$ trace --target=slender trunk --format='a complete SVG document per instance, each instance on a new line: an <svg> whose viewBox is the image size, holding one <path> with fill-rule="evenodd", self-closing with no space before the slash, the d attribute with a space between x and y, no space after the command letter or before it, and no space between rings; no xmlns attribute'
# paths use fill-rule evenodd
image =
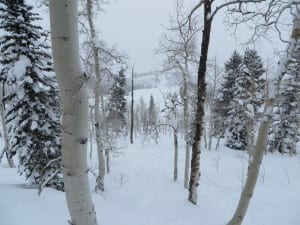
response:
<svg viewBox="0 0 300 225"><path fill-rule="evenodd" d="M105 151L106 161L106 172L109 173L110 173L110 149L106 149Z"/></svg>
<svg viewBox="0 0 300 225"><path fill-rule="evenodd" d="M88 112L87 89L85 83L87 79L85 74L81 72L80 64L79 49L78 26L78 8L77 1L61 0L53 0L49 2L50 4L50 13L51 35L54 63L54 67L59 85L62 99L63 113L62 136L62 164L66 198L69 211L71 218L70 224L83 225L97 225L96 214L92 201L88 179L87 150L88 128Z"/></svg>
<svg viewBox="0 0 300 225"><path fill-rule="evenodd" d="M260 166L262 162L263 157L267 142L267 138L269 127L271 123L270 115L266 115L264 119L259 128L258 137L254 152L251 160L249 166L248 174L247 175L247 179L244 187L235 213L232 218L227 225L241 225L248 209L250 201L252 197L259 173ZM273 102L269 102L266 106L268 110L272 109Z"/></svg>
<svg viewBox="0 0 300 225"><path fill-rule="evenodd" d="M209 124L209 128L208 141L208 149L210 152L212 144L213 130L213 115L214 117L213 113L212 104L214 103L211 103L210 108Z"/></svg>
<svg viewBox="0 0 300 225"><path fill-rule="evenodd" d="M247 128L247 142L246 151L248 152L249 156L251 155L253 151L255 146L254 139L254 132L255 134L254 127L256 118L254 116L256 116L256 114L257 113L253 112L254 114L252 118L251 116L248 120L247 126L246 130ZM251 82L249 86L250 97L252 101L254 99L256 90L255 89L255 84L254 77L250 77L253 78L249 81Z"/></svg>
<svg viewBox="0 0 300 225"><path fill-rule="evenodd" d="M179 127L178 123L175 127L175 125L167 124L158 124L156 127L156 128L161 127L166 127L170 128L173 132L174 151L174 161L173 180L176 181L178 177L178 133Z"/></svg>
<svg viewBox="0 0 300 225"><path fill-rule="evenodd" d="M130 137L130 143L133 144L133 137L134 121L134 83L133 79L134 73L134 68L132 68L132 72L131 87L132 85L131 92L131 122Z"/></svg>
<svg viewBox="0 0 300 225"><path fill-rule="evenodd" d="M101 110L101 118L105 119L105 109L104 96L102 95L104 95L103 91L101 91L100 96Z"/></svg>
<svg viewBox="0 0 300 225"><path fill-rule="evenodd" d="M207 133L206 124L207 123L203 122L205 124L201 126L203 126L203 136L202 134L204 143L204 148L207 149Z"/></svg>
<svg viewBox="0 0 300 225"><path fill-rule="evenodd" d="M184 181L184 187L188 189L189 185L189 180L190 164L190 147L189 143L186 142L185 145L185 164Z"/></svg>
<svg viewBox="0 0 300 225"><path fill-rule="evenodd" d="M9 148L8 136L5 121L5 109L3 101L4 91L4 83L1 83L0 86L0 114L1 118L2 130L4 142L4 146L2 151L0 155L0 164L5 153L10 168L14 168L15 166L13 159L13 155L12 155L9 153L10 147Z"/></svg>
<svg viewBox="0 0 300 225"><path fill-rule="evenodd" d="M92 124L91 128L89 130L90 136L89 134L90 142L90 151L89 158L92 159L93 149L93 140L94 130L94 126L93 111L91 107L90 112L91 124Z"/></svg>
<svg viewBox="0 0 300 225"><path fill-rule="evenodd" d="M210 118L210 123L209 127L210 125L209 132L208 145L208 149L210 152L212 144L213 130L213 110L211 110L210 113L211 113Z"/></svg>
<svg viewBox="0 0 300 225"><path fill-rule="evenodd" d="M174 181L176 181L178 177L178 125L176 129L174 126L174 178L173 176Z"/></svg>
<svg viewBox="0 0 300 225"><path fill-rule="evenodd" d="M159 134L158 130L157 125L155 128L155 138L156 146L158 143Z"/></svg>
<svg viewBox="0 0 300 225"><path fill-rule="evenodd" d="M185 70L186 70L183 76L183 98L184 122L184 130L185 150L185 163L184 182L184 187L187 188L188 188L189 177L190 159L190 146L188 142L189 136L189 104L188 87L187 62L185 64Z"/></svg>
<svg viewBox="0 0 300 225"><path fill-rule="evenodd" d="M92 0L87 0L86 5L88 21L92 40L91 40L93 52L95 71L96 77L95 88L94 93L95 91L95 126L96 140L98 157L99 173L97 179L97 183L95 188L96 192L97 190L104 191L104 186L105 166L105 162L102 144L101 139L100 122L101 124L100 117L100 86L101 76L100 72L99 55L99 48L97 47L96 40L97 37L93 21L93 13L92 15L93 8L93 4Z"/></svg>
<svg viewBox="0 0 300 225"><path fill-rule="evenodd" d="M247 143L248 141L246 149L249 155L251 155L254 149L254 144L255 146L254 139L254 121L251 119L248 124L247 129Z"/></svg>
<svg viewBox="0 0 300 225"><path fill-rule="evenodd" d="M221 136L219 134L215 148L216 152L219 148L219 147Z"/></svg>
<svg viewBox="0 0 300 225"><path fill-rule="evenodd" d="M276 73L274 73L271 85L272 85L265 107L264 117L259 129L258 136L252 159L250 163L248 173L247 180L241 195L238 205L234 214L230 221L226 225L241 225L245 216L250 203L251 197L252 197L259 173L260 166L262 162L263 157L266 147L267 143L267 139L269 127L272 121L272 117L274 102L276 95L276 91L283 75L285 74L291 55L294 51L296 47L296 42L300 37L300 12L296 11L294 15L294 25L291 38L287 49L285 55L281 60L278 66Z"/></svg>
<svg viewBox="0 0 300 225"><path fill-rule="evenodd" d="M203 131L204 106L206 89L205 79L207 64L208 50L209 46L211 29L211 25L212 21L210 17L211 13L211 6L212 2L209 0L204 0L204 27L202 37L201 53L198 71L198 77L197 100L197 108L195 118L195 130L194 139L192 147L191 173L189 185L189 195L188 199L191 203L196 204L197 202L197 189L199 185L200 175L200 156L201 152L200 147L201 138L203 133Z"/></svg>
<svg viewBox="0 0 300 225"><path fill-rule="evenodd" d="M217 60L215 56L214 63L214 81L212 93L210 105L210 111L209 132L208 149L209 150L211 150L212 146L212 141L214 130L214 102L216 89L217 83L218 72L217 69Z"/></svg>

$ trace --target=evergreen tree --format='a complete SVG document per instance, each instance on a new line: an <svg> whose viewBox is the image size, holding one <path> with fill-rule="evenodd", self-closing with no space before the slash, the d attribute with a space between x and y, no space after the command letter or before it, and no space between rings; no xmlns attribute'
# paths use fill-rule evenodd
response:
<svg viewBox="0 0 300 225"><path fill-rule="evenodd" d="M243 61L243 76L247 77L248 83L246 88L249 93L248 100L249 101L245 102L247 116L248 118L246 122L247 130L247 138L250 145L248 149L249 150L254 147L254 140L255 126L259 120L260 116L260 110L264 102L266 95L265 86L266 84L266 80L264 76L265 72L264 66L261 58L256 50L247 48L244 54Z"/></svg>
<svg viewBox="0 0 300 225"><path fill-rule="evenodd" d="M247 130L247 123L250 116L246 107L249 101L250 94L247 88L249 84L248 76L244 76L243 73L236 77L234 88L232 86L233 93L233 97L230 103L230 109L225 120L225 124L226 130L225 128L226 145L230 148L240 150L245 150L248 144L247 135L248 137Z"/></svg>
<svg viewBox="0 0 300 225"><path fill-rule="evenodd" d="M274 113L273 122L269 134L269 142L268 147L269 151L273 152L278 151L282 153L296 153L296 145L299 140L300 102L300 74L299 76L300 68L300 40L297 41L297 46L294 53L292 54L292 58L288 66L286 74L283 76L279 91L278 106L274 109Z"/></svg>
<svg viewBox="0 0 300 225"><path fill-rule="evenodd" d="M52 72L52 66L51 57L48 52L49 47L46 43L46 36L41 27L33 24L40 19L37 14L32 12L33 7L28 5L22 0L0 0L0 28L4 31L0 41L1 60L2 68L0 72L0 79L5 83L6 93L3 100L5 105L6 120L6 124L8 132L10 151L11 155L18 153L19 159L19 172L25 175L31 185L50 186L63 191L63 185L60 162L61 162L60 141L60 101L58 97L58 91L57 84Z"/></svg>
<svg viewBox="0 0 300 225"><path fill-rule="evenodd" d="M249 142L253 145L254 138L253 131L256 120L258 116L258 112L260 107L263 102L264 92L263 92L265 81L262 77L264 72L262 60L258 55L256 50L247 49L243 57L238 52L234 51L231 57L225 65L225 70L224 83L219 90L218 99L216 99L214 104L215 116L215 135L221 136L225 136L227 140L226 146L234 149L245 150L247 147Z"/></svg>
<svg viewBox="0 0 300 225"><path fill-rule="evenodd" d="M243 73L249 77L249 87L247 88L250 92L251 96L250 103L253 107L254 113L256 116L258 112L264 101L265 95L265 89L266 81L263 75L265 71L263 64L262 59L258 54L256 50L248 49L246 49L243 59Z"/></svg>
<svg viewBox="0 0 300 225"><path fill-rule="evenodd" d="M265 71L263 67L262 59L258 54L256 50L247 49L244 54L242 65L241 74L235 78L235 85L230 89L234 92L230 104L230 109L228 113L227 117L225 121L226 127L226 135L227 141L226 145L231 148L236 149L242 150L246 150L249 144L251 148L254 144L254 128L255 122L258 117L258 113L259 109L263 102L264 93L263 91L265 80L261 78Z"/></svg>
<svg viewBox="0 0 300 225"><path fill-rule="evenodd" d="M148 117L149 125L151 126L155 126L156 124L157 117L156 113L157 115L156 111L156 107L155 105L153 96L151 94L150 99L148 111Z"/></svg>
<svg viewBox="0 0 300 225"><path fill-rule="evenodd" d="M223 83L218 91L217 99L215 99L214 108L215 113L214 113L215 135L223 137L225 132L225 127L224 120L228 115L229 110L230 112L230 103L232 100L234 96L234 92L233 88L235 84L237 77L241 75L242 71L242 64L243 60L241 55L236 51L235 50L229 60L225 63L224 81Z"/></svg>
<svg viewBox="0 0 300 225"><path fill-rule="evenodd" d="M114 79L113 84L110 91L110 96L108 104L108 114L107 121L113 126L113 130L118 133L122 131L126 128L126 119L125 114L127 109L125 95L126 77L125 79L124 69L120 69L118 76L114 76Z"/></svg>

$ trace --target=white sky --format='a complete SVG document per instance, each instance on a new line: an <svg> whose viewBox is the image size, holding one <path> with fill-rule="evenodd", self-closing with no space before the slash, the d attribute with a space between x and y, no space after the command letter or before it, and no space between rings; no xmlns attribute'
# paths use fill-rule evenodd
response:
<svg viewBox="0 0 300 225"><path fill-rule="evenodd" d="M100 15L100 29L102 38L110 44L117 44L118 47L128 53L130 57L130 62L135 65L136 68L139 72L153 70L153 66L159 62L159 59L154 60L153 53L153 49L157 47L159 38L163 30L161 24L166 21L168 21L169 10L172 6L173 0L152 0L148 1L138 0L113 0L111 4L105 7L105 14Z"/></svg>
<svg viewBox="0 0 300 225"><path fill-rule="evenodd" d="M122 50L128 53L130 57L130 63L135 65L137 72L145 72L157 69L159 65L160 61L159 57L153 55L153 49L158 47L159 38L163 31L161 24L168 24L169 13L174 9L174 0L152 0L148 1L138 0L113 0L110 4L105 6L105 13L100 15L98 29L100 31L101 38L110 44L116 44ZM234 49L241 49L235 39L226 31L227 27L223 25L221 16L215 18L212 31L210 48L209 53L210 57L217 56L218 61L223 63L230 56ZM265 41L256 45L256 47L263 59L270 58L275 59L274 48L282 50L283 44L272 45ZM242 37L246 38L248 34L248 30L244 29L241 31ZM190 0L189 4L194 1Z"/></svg>
<svg viewBox="0 0 300 225"><path fill-rule="evenodd" d="M98 15L98 24L96 28L99 32L100 38L104 40L110 45L116 44L121 51L125 51L130 56L130 65L134 65L137 72L147 72L159 69L161 58L153 55L153 50L159 46L159 39L164 30L162 24L168 25L169 14L174 12L174 0L114 0L109 4L104 6L105 12ZM223 24L222 14L218 14L213 23L209 53L209 57L213 58L216 56L221 65L227 60L236 48L242 53L242 48L232 35L227 30L230 28ZM276 63L278 58L275 54L273 50L283 50L285 46L284 42L271 45L268 41L263 41L255 46L261 56L264 60L271 59L272 63ZM49 26L49 20L47 11L40 9L35 9L46 19L39 22L47 29ZM250 32L244 27L238 35L245 41ZM185 0L185 4L192 6L196 0ZM277 35L273 35L272 40L277 41ZM30 1L34 4L34 0Z"/></svg>

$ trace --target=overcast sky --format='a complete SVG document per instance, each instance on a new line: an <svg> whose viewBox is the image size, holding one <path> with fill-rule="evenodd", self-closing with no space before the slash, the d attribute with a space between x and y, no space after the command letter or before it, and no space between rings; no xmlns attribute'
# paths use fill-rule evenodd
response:
<svg viewBox="0 0 300 225"><path fill-rule="evenodd" d="M104 40L111 45L116 44L120 50L124 51L130 56L130 65L135 65L136 72L147 72L159 69L161 58L153 55L153 50L159 46L158 42L160 37L163 32L162 24L168 25L169 14L174 12L174 0L112 0L111 4L105 5L105 12L100 14L98 18L97 30L99 31L100 38ZM251 32L244 28L237 33L238 41L227 31L230 27L223 25L223 15L219 14L214 20L212 29L211 40L209 51L209 57L213 58L216 56L221 65L227 60L235 49L237 49L242 52L245 47L241 47L241 39L245 41ZM274 44L264 41L257 43L255 47L264 60L268 58L272 59L274 64L278 58L274 53L275 50L283 50L286 44L276 42L278 36L274 34L271 38L276 43ZM49 27L49 19L47 11L40 9L35 9L47 19L41 22L44 27ZM193 5L196 0L184 0L185 4ZM34 4L34 0L29 0Z"/></svg>
<svg viewBox="0 0 300 225"><path fill-rule="evenodd" d="M161 24L167 24L169 16L174 8L174 0L152 0L148 1L138 0L113 0L110 4L105 6L105 13L100 15L98 29L102 38L110 44L116 44L122 50L128 53L130 57L130 63L135 65L138 72L147 72L158 68L160 62L160 58L153 55L153 49L158 47L159 38L163 31ZM238 44L241 44L227 31L228 27L223 24L222 14L214 20L212 32L210 49L209 52L210 57L216 56L220 62L224 62L236 48L242 51ZM256 45L256 48L264 59L268 57L274 58L274 48L281 50L284 45L280 44L272 45L265 41ZM237 35L245 39L250 33L245 28Z"/></svg>

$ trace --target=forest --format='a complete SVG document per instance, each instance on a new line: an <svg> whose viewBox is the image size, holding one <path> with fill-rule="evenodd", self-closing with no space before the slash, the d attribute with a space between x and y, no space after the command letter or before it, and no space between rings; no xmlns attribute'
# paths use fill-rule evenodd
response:
<svg viewBox="0 0 300 225"><path fill-rule="evenodd" d="M0 225L185 225L300 225L300 219L300 31L300 0L171 0L143 2L136 0L0 0Z"/></svg>

